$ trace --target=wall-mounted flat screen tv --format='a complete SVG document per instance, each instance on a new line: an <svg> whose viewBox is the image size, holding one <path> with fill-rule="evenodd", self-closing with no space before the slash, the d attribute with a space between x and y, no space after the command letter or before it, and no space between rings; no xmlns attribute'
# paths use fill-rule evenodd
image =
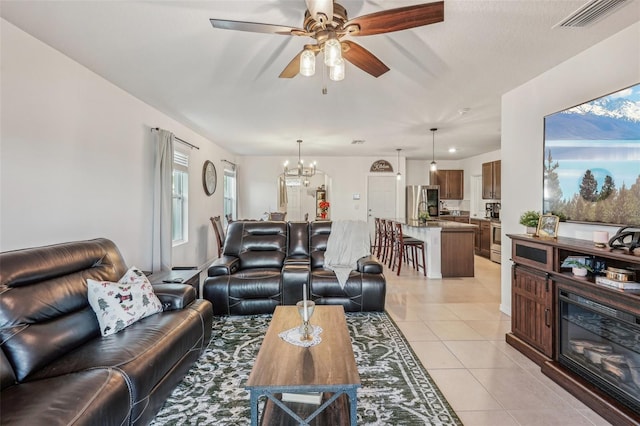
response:
<svg viewBox="0 0 640 426"><path fill-rule="evenodd" d="M544 120L544 168L543 207L544 213L553 213L568 221L640 226L640 83L602 97L547 116Z"/></svg>

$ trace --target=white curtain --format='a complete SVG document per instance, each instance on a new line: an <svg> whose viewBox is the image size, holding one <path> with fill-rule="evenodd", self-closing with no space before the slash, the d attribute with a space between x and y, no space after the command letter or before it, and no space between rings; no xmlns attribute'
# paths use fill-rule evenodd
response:
<svg viewBox="0 0 640 426"><path fill-rule="evenodd" d="M154 138L153 144L155 149L153 213L152 258L152 271L170 270L172 266L172 187L174 135L170 132L162 129L153 132Z"/></svg>

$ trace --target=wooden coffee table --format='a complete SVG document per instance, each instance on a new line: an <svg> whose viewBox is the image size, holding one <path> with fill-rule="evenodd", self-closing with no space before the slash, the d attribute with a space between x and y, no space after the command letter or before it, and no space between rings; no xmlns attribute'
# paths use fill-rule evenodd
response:
<svg viewBox="0 0 640 426"><path fill-rule="evenodd" d="M310 319L310 324L322 327L321 341L318 345L307 348L288 343L277 335L301 324L301 319L295 306L277 306L246 385L250 393L251 405L251 425L258 425L258 404L261 397L267 397L262 418L262 425L286 424L321 425L356 424L357 390L360 385L360 378L357 369L346 322L343 306L326 306L316 305L315 311ZM284 402L280 400L283 393L324 392L321 405Z"/></svg>

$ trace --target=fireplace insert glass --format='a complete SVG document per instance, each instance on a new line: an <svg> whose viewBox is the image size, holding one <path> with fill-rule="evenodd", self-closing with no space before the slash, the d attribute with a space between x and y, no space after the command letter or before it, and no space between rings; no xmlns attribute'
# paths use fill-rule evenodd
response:
<svg viewBox="0 0 640 426"><path fill-rule="evenodd" d="M560 309L559 363L579 375L634 411L640 414L640 318L622 311L561 289L559 293Z"/></svg>

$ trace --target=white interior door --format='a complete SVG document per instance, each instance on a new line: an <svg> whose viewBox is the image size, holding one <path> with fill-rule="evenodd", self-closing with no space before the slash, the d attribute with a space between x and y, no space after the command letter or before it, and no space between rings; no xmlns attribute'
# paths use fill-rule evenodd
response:
<svg viewBox="0 0 640 426"><path fill-rule="evenodd" d="M368 176L368 221L370 233L373 241L374 240L375 224L374 217L392 219L396 217L397 191L397 180L395 176Z"/></svg>

